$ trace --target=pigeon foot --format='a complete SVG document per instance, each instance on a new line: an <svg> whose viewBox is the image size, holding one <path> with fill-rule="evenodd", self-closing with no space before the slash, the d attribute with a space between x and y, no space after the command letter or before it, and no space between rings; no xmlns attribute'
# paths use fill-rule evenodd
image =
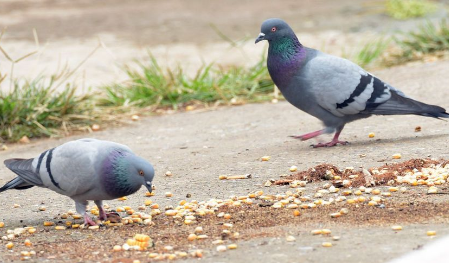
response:
<svg viewBox="0 0 449 263"><path fill-rule="evenodd" d="M96 224L86 213L84 216L84 224L88 226L95 226Z"/></svg>
<svg viewBox="0 0 449 263"><path fill-rule="evenodd" d="M320 135L324 133L323 132L322 130L318 130L320 131L316 131L309 133L301 135L295 135L289 136L289 137L302 140L303 141L311 139Z"/></svg>
<svg viewBox="0 0 449 263"><path fill-rule="evenodd" d="M331 142L325 143L320 143L313 145L312 144L313 148L328 147L332 147L337 145L338 144L345 145L350 143L348 141L332 140Z"/></svg>

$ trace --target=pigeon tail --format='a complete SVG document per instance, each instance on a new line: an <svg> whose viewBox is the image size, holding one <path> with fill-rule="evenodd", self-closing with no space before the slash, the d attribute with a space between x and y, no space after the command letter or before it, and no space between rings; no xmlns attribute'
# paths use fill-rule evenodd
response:
<svg viewBox="0 0 449 263"><path fill-rule="evenodd" d="M22 190L27 189L33 187L33 185L30 185L23 180L19 177L17 177L15 178L4 185L4 186L0 188L0 193L7 190L12 189Z"/></svg>
<svg viewBox="0 0 449 263"><path fill-rule="evenodd" d="M439 106L423 103L407 97L405 97L398 93L394 90L391 90L391 98L387 101L385 103L373 105L372 107L368 107L365 111L365 113L383 115L390 115L411 114L429 117L438 118L449 118L449 113L447 113L445 109Z"/></svg>
<svg viewBox="0 0 449 263"><path fill-rule="evenodd" d="M26 183L28 187L29 188L35 185L37 186L41 186L44 184L43 183L37 170L35 173L35 170L32 165L34 159L21 159L15 158L17 159L9 159L4 161L5 166L18 175L22 182Z"/></svg>

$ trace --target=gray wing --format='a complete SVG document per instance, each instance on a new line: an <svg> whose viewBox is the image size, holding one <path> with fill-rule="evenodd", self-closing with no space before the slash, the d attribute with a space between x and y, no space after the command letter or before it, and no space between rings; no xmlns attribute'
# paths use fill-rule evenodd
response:
<svg viewBox="0 0 449 263"><path fill-rule="evenodd" d="M312 91L319 105L336 116L340 117L362 113L369 108L374 108L387 101L391 98L391 90L389 86L348 60L325 54L312 58L304 69L307 78Z"/></svg>
<svg viewBox="0 0 449 263"><path fill-rule="evenodd" d="M4 161L5 166L12 171L18 175L24 181L32 185L39 186L43 186L43 183L41 179L39 174L36 171L32 164L34 160L35 159L9 159Z"/></svg>

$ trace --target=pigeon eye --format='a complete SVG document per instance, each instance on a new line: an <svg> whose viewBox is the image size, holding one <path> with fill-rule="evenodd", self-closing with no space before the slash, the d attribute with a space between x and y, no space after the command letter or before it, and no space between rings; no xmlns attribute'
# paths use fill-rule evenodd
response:
<svg viewBox="0 0 449 263"><path fill-rule="evenodd" d="M272 32L276 32L277 28L276 27L272 27L271 30Z"/></svg>
<svg viewBox="0 0 449 263"><path fill-rule="evenodd" d="M144 174L144 173L141 169L139 172L139 175L143 176Z"/></svg>

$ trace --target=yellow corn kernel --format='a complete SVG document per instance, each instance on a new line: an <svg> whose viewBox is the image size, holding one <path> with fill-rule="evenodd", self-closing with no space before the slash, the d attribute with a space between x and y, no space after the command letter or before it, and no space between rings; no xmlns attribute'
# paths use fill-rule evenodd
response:
<svg viewBox="0 0 449 263"><path fill-rule="evenodd" d="M293 172L297 171L298 167L297 169L297 166L291 166L289 170L291 171L289 172Z"/></svg>
<svg viewBox="0 0 449 263"><path fill-rule="evenodd" d="M264 156L260 158L262 159L260 160L265 161L269 161L271 157L269 156Z"/></svg>
<svg viewBox="0 0 449 263"><path fill-rule="evenodd" d="M332 243L330 242L323 242L322 245L324 247L332 247Z"/></svg>
<svg viewBox="0 0 449 263"><path fill-rule="evenodd" d="M341 193L345 196L347 196L352 194L352 191L350 190L346 190Z"/></svg>
<svg viewBox="0 0 449 263"><path fill-rule="evenodd" d="M427 236L435 236L436 235L436 231L428 231L426 232Z"/></svg>
<svg viewBox="0 0 449 263"><path fill-rule="evenodd" d="M175 216L179 213L178 212L177 210L167 210L166 212L165 210L165 215L168 216Z"/></svg>
<svg viewBox="0 0 449 263"><path fill-rule="evenodd" d="M391 192L396 192L400 189L397 187L390 187L388 190Z"/></svg>
<svg viewBox="0 0 449 263"><path fill-rule="evenodd" d="M72 227L70 228L75 229L80 227L80 224L74 224L70 226Z"/></svg>
<svg viewBox="0 0 449 263"><path fill-rule="evenodd" d="M188 202L185 200L181 200L179 203L180 206L182 206L186 204Z"/></svg>
<svg viewBox="0 0 449 263"><path fill-rule="evenodd" d="M291 236L287 236L286 239L287 242L292 242L296 241L296 238L295 237L290 235Z"/></svg>
<svg viewBox="0 0 449 263"><path fill-rule="evenodd" d="M199 235L198 234L197 239L206 239L209 237L206 235Z"/></svg>
<svg viewBox="0 0 449 263"><path fill-rule="evenodd" d="M398 225L395 225L391 227L393 229L391 230L398 231L402 230L402 226Z"/></svg>
<svg viewBox="0 0 449 263"><path fill-rule="evenodd" d="M155 203L151 205L151 209L159 209L159 205L156 203Z"/></svg>
<svg viewBox="0 0 449 263"><path fill-rule="evenodd" d="M330 235L331 234L331 230L329 229L322 229L321 232L323 235Z"/></svg>
<svg viewBox="0 0 449 263"><path fill-rule="evenodd" d="M152 192L147 192L146 191L145 196L150 197L155 195L155 193L154 188Z"/></svg>
<svg viewBox="0 0 449 263"><path fill-rule="evenodd" d="M203 251L201 250L197 250L192 253L194 257L201 258L203 257Z"/></svg>
<svg viewBox="0 0 449 263"><path fill-rule="evenodd" d="M30 240L29 239L25 239L24 244L26 246L32 246L32 244Z"/></svg>
<svg viewBox="0 0 449 263"><path fill-rule="evenodd" d="M97 225L93 225L95 226L89 226L88 229L91 230L98 230L99 228L99 226Z"/></svg>
<svg viewBox="0 0 449 263"><path fill-rule="evenodd" d="M32 228L28 229L28 231L30 234L34 234L36 231L36 229L35 228Z"/></svg>
<svg viewBox="0 0 449 263"><path fill-rule="evenodd" d="M332 213L330 214L331 218L337 218L341 216L342 214L339 212L335 213Z"/></svg>
<svg viewBox="0 0 449 263"><path fill-rule="evenodd" d="M362 196L361 196L357 198L357 201L360 202L365 202L366 200L366 198Z"/></svg>
<svg viewBox="0 0 449 263"><path fill-rule="evenodd" d="M296 217L300 215L300 211L298 210L294 210L293 213L294 216Z"/></svg>
<svg viewBox="0 0 449 263"><path fill-rule="evenodd" d="M21 256L25 257L29 257L30 256L30 252L28 251L21 251Z"/></svg>
<svg viewBox="0 0 449 263"><path fill-rule="evenodd" d="M438 188L433 186L431 187L429 187L427 193L430 194L436 194L438 192Z"/></svg>
<svg viewBox="0 0 449 263"><path fill-rule="evenodd" d="M74 219L81 219L82 217L82 216L77 214L73 214L72 217Z"/></svg>
<svg viewBox="0 0 449 263"><path fill-rule="evenodd" d="M225 175L219 175L219 180L226 180L227 178L227 176Z"/></svg>
<svg viewBox="0 0 449 263"><path fill-rule="evenodd" d="M171 197L174 195L170 192L166 192L165 195L165 197Z"/></svg>
<svg viewBox="0 0 449 263"><path fill-rule="evenodd" d="M369 139L370 138L374 138L375 137L375 133L372 133L372 132L368 134Z"/></svg>
<svg viewBox="0 0 449 263"><path fill-rule="evenodd" d="M371 201L368 202L369 207L370 206L374 206L378 204L376 201L371 200Z"/></svg>
<svg viewBox="0 0 449 263"><path fill-rule="evenodd" d="M399 153L395 153L397 154L393 154L392 157L394 159L401 159L401 154Z"/></svg>
<svg viewBox="0 0 449 263"><path fill-rule="evenodd" d="M349 204L353 204L357 201L353 199L352 199L348 199L345 201Z"/></svg>
<svg viewBox="0 0 449 263"><path fill-rule="evenodd" d="M193 241L197 239L197 235L195 234L191 234L187 237L188 241Z"/></svg>
<svg viewBox="0 0 449 263"><path fill-rule="evenodd" d="M64 226L57 226L56 225L55 230L64 230L67 228Z"/></svg>
<svg viewBox="0 0 449 263"><path fill-rule="evenodd" d="M382 192L378 189L373 189L371 193L375 195L378 195Z"/></svg>
<svg viewBox="0 0 449 263"><path fill-rule="evenodd" d="M2 228L6 225L5 224L4 222L0 222L0 228Z"/></svg>
<svg viewBox="0 0 449 263"><path fill-rule="evenodd" d="M322 234L322 230L320 229L314 229L316 230L312 230L311 233L313 235L321 235Z"/></svg>
<svg viewBox="0 0 449 263"><path fill-rule="evenodd" d="M225 219L231 219L231 215L230 214L226 214L222 217Z"/></svg>
<svg viewBox="0 0 449 263"><path fill-rule="evenodd" d="M135 240L142 242L148 242L150 239L151 238L147 235L143 234L136 234L134 237Z"/></svg>
<svg viewBox="0 0 449 263"><path fill-rule="evenodd" d="M362 195L362 191L358 190L357 189L354 193L354 194L360 196L358 195Z"/></svg>
<svg viewBox="0 0 449 263"><path fill-rule="evenodd" d="M122 207L117 207L116 210L118 212L125 212L126 210Z"/></svg>
<svg viewBox="0 0 449 263"><path fill-rule="evenodd" d="M56 223L49 221L44 221L43 225L46 226L52 226Z"/></svg>
<svg viewBox="0 0 449 263"><path fill-rule="evenodd" d="M263 195L264 193L264 192L260 190L261 191L257 191L256 190L255 195L259 197Z"/></svg>
<svg viewBox="0 0 449 263"><path fill-rule="evenodd" d="M132 209L130 209L125 212L129 215L130 215L134 214L134 210Z"/></svg>
<svg viewBox="0 0 449 263"><path fill-rule="evenodd" d="M116 200L123 201L127 200L127 197L125 196L123 197L121 197Z"/></svg>
<svg viewBox="0 0 449 263"><path fill-rule="evenodd" d="M40 206L39 209L39 211L46 211L46 207L44 206Z"/></svg>
<svg viewBox="0 0 449 263"><path fill-rule="evenodd" d="M13 207L15 208L19 208L21 206L18 204L14 204Z"/></svg>
<svg viewBox="0 0 449 263"><path fill-rule="evenodd" d="M6 244L6 248L9 250L11 250L14 246L15 245L11 242L10 242Z"/></svg>
<svg viewBox="0 0 449 263"><path fill-rule="evenodd" d="M236 249L238 247L237 244L229 244L228 247L228 249Z"/></svg>

